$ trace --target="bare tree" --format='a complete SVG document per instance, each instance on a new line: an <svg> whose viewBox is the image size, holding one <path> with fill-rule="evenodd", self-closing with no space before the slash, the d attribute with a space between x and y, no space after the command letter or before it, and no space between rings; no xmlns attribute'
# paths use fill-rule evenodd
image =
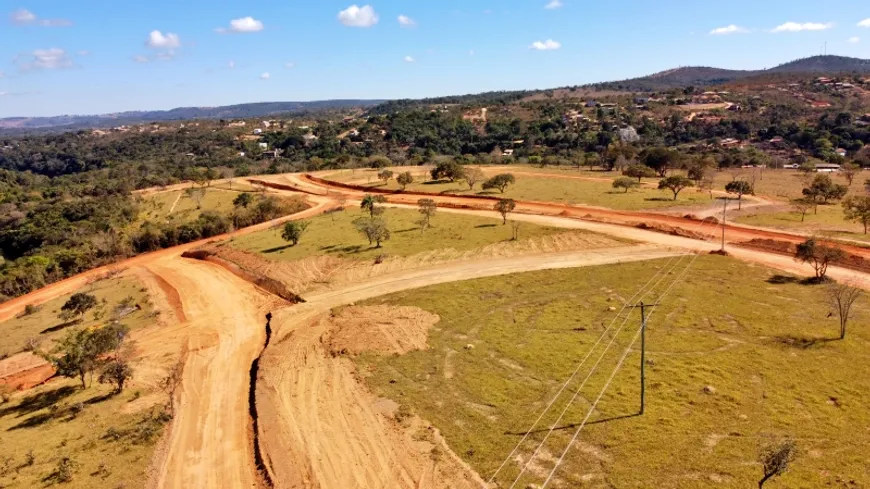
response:
<svg viewBox="0 0 870 489"><path fill-rule="evenodd" d="M840 327L840 333L839 340L845 339L847 324L853 315L852 311L852 307L862 294L861 290L849 284L834 283L827 287L827 296L829 303L835 310L838 316Z"/></svg>
<svg viewBox="0 0 870 489"><path fill-rule="evenodd" d="M512 240L514 241L518 241L519 237L519 233L521 225L521 223L516 221L511 221L512 227Z"/></svg>
<svg viewBox="0 0 870 489"><path fill-rule="evenodd" d="M485 175L481 169L477 168L471 168L466 171L464 177L465 182L468 184L470 190L473 190L476 184L484 179Z"/></svg>
<svg viewBox="0 0 870 489"><path fill-rule="evenodd" d="M163 378L160 382L160 388L168 395L168 401L167 405L170 415L174 415L176 404L176 393L178 388L181 384L183 377L183 371L184 365L182 360L178 360L168 372L166 377Z"/></svg>
<svg viewBox="0 0 870 489"><path fill-rule="evenodd" d="M797 447L793 441L787 440L780 443L772 445L763 450L760 458L763 468L764 474L763 478L759 481L759 489L762 489L764 484L771 478L784 474L795 459L797 455Z"/></svg>
<svg viewBox="0 0 870 489"><path fill-rule="evenodd" d="M203 198L205 197L206 189L202 187L192 187L185 190L185 193L187 197L195 201L197 205L197 210L201 210Z"/></svg>
<svg viewBox="0 0 870 489"><path fill-rule="evenodd" d="M811 200L806 198L798 198L790 201L790 205L795 212L801 215L801 222L805 222L805 217L809 210L815 207L815 203Z"/></svg>

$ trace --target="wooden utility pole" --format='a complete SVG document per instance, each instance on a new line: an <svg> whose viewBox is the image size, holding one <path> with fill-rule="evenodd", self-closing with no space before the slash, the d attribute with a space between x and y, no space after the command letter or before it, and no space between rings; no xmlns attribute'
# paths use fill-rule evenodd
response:
<svg viewBox="0 0 870 489"><path fill-rule="evenodd" d="M641 309L641 317L642 321L641 326L641 353L640 376L640 410L639 415L643 415L645 411L645 356L646 334L647 318L646 313L646 309L658 306L660 304L646 304L642 302L641 303L632 307Z"/></svg>

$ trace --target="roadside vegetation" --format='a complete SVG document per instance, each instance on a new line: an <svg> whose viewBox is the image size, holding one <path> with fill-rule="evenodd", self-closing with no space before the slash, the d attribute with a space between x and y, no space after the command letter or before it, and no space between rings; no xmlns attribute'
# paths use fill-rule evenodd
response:
<svg viewBox="0 0 870 489"><path fill-rule="evenodd" d="M678 480L697 488L715 485L754 487L763 476L773 477L764 487L820 487L865 479L868 432L854 429L870 420L870 410L860 395L870 387L868 377L855 375L854 366L863 362L870 334L867 307L854 306L848 335L841 341L838 315L831 305L830 285L804 285L798 279L725 257L702 257L653 314L647 335L647 413L639 417L639 355L637 345L568 455L556 481L569 488L605 482L618 487L670 487ZM430 331L427 350L389 356L366 354L356 358L359 369L375 392L400 404L397 420L412 412L430 421L443 433L453 450L488 480L615 315L612 310L665 265L665 260L574 270L544 271L433 286L368 301L369 305L418 306L442 318ZM517 487L540 484L572 435L641 321L636 311L595 374ZM495 481L507 488L519 472L517 459L525 462L547 431L534 433ZM569 397L562 397L538 428L551 426ZM794 441L799 458L782 450ZM787 470L777 462L777 452L787 460Z"/></svg>

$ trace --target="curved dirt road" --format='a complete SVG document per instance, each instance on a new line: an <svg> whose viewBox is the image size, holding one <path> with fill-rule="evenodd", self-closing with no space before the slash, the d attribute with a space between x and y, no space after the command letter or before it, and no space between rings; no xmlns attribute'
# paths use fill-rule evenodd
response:
<svg viewBox="0 0 870 489"><path fill-rule="evenodd" d="M265 339L265 313L277 304L276 299L218 266L210 263L168 257L147 265L148 270L165 280L175 289L181 291L182 308L188 320L186 354L181 385L178 391L175 416L170 428L165 456L156 484L159 488L252 488L258 485L249 429L248 400L250 366L261 352Z"/></svg>
<svg viewBox="0 0 870 489"><path fill-rule="evenodd" d="M260 417L260 438L275 488L368 488L391 487L442 488L485 487L478 476L452 459L436 471L426 453L419 450L408 436L398 433L395 425L377 409L378 401L357 379L353 363L349 359L331 357L321 341L329 332L319 318L335 307L403 290L441 283L498 275L548 269L581 267L661 258L680 254L659 247L642 245L600 250L543 254L510 258L470 261L406 271L379 277L363 283L306 297L307 302L277 311L272 323L275 332L271 343L262 356L261 373L256 385L257 407Z"/></svg>

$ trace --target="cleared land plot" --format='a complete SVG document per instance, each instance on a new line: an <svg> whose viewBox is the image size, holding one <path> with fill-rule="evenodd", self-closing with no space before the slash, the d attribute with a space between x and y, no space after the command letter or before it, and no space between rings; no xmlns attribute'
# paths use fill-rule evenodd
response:
<svg viewBox="0 0 870 489"><path fill-rule="evenodd" d="M62 308L71 295L60 297L37 307L34 313L17 317L0 324L0 331L4 339L0 347L0 356L23 351L29 339L33 339L40 343L43 349L49 348L52 341L62 336L71 328L88 328L104 324L114 317L120 318L121 322L133 329L150 325L154 321L153 306L143 285L131 277L116 277L96 282L79 291L96 297L98 304L95 308L86 313L80 322L71 322L58 318ZM135 309L137 304L141 309Z"/></svg>
<svg viewBox="0 0 870 489"><path fill-rule="evenodd" d="M183 191L166 192L144 198L142 219L159 222L167 222L182 223L196 220L203 212L212 211L223 213L230 213L233 209L233 200L238 196L240 192L208 188L205 192L201 201L201 208L197 209L197 201Z"/></svg>
<svg viewBox="0 0 870 489"><path fill-rule="evenodd" d="M800 214L788 211L770 212L761 212L739 217L735 221L749 225L788 230L797 230L802 232L834 237L845 238L864 241L870 241L870 235L864 234L863 225L845 220L842 205L831 205L827 206L819 206L817 215L811 209L802 222Z"/></svg>
<svg viewBox="0 0 870 489"><path fill-rule="evenodd" d="M862 398L870 387L870 377L857 374L856 366L866 363L870 334L864 326L870 318L867 308L859 306L846 341L828 341L837 335L837 320L829 317L822 287L802 285L763 267L750 266L726 257L700 257L683 282L677 284L651 319L647 339L647 413L639 417L639 353L635 347L566 458L552 487L754 487L762 473L757 461L760 446L783 437L795 439L802 455L776 486L813 488L870 479L866 458L870 409ZM375 392L426 418L442 431L451 448L488 480L617 313L607 310L634 295L639 287L670 262L662 260L604 267L538 272L433 286L368 301L367 305L417 306L442 318L429 332L428 350L390 356L367 354L357 357L358 368ZM640 312L632 311L629 330L618 334L614 345L517 487L542 483L636 332ZM495 481L508 488L546 432L533 433ZM538 427L551 427L597 356L593 357Z"/></svg>
<svg viewBox="0 0 870 489"><path fill-rule="evenodd" d="M370 259L382 254L401 256L408 256L429 251L451 248L458 251L475 249L491 244L510 240L512 232L511 225L503 226L501 221L489 218L438 212L431 220L432 227L421 233L418 222L422 216L415 210L387 208L383 216L391 231L391 239L384 242L382 248L378 249L356 230L353 221L360 218L367 218L368 214L354 208L310 219L308 228L298 245L291 247L281 236L281 227L233 239L231 243L234 248L261 253L274 260L291 261L313 256L324 255L355 259ZM564 229L522 224L519 237L523 240L563 233Z"/></svg>
<svg viewBox="0 0 870 489"><path fill-rule="evenodd" d="M612 188L612 181L592 181L573 179L522 176L521 172L515 173L516 184L509 186L503 194L496 190L482 190L479 183L474 191L470 191L464 182L420 181L408 186L407 190L435 193L450 193L462 195L482 195L499 198L509 198L519 200L541 201L602 207L621 210L653 209L692 205L705 205L710 203L709 195L689 188L680 193L678 200L673 200L673 194L669 191L645 187L626 192ZM399 186L393 179L386 185L376 179L371 183L365 184L377 188L389 190L400 190Z"/></svg>

